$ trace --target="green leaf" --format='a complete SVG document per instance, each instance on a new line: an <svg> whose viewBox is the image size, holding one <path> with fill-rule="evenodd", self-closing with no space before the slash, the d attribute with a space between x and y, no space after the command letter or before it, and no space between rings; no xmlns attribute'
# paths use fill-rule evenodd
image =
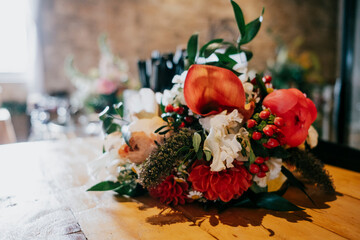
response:
<svg viewBox="0 0 360 240"><path fill-rule="evenodd" d="M212 156L211 151L207 150L204 150L204 153L207 161L210 161Z"/></svg>
<svg viewBox="0 0 360 240"><path fill-rule="evenodd" d="M257 34L261 26L262 19L262 15L263 15L265 10L263 7L262 11L261 16L258 18L249 23L245 26L245 33L246 34L242 35L240 42L239 41L239 46L243 44L245 44L251 41Z"/></svg>
<svg viewBox="0 0 360 240"><path fill-rule="evenodd" d="M223 64L229 68L231 69L238 63L235 60L224 54L219 53L215 53L218 58L219 58L219 62Z"/></svg>
<svg viewBox="0 0 360 240"><path fill-rule="evenodd" d="M264 192L262 193L258 193L251 197L251 199L258 207L277 211L294 211L305 210L293 204L284 198L274 193L268 192Z"/></svg>
<svg viewBox="0 0 360 240"><path fill-rule="evenodd" d="M144 194L146 191L142 186L134 181L135 182L127 183L122 183L118 188L114 189L114 191L121 195L126 195L132 197L136 197Z"/></svg>
<svg viewBox="0 0 360 240"><path fill-rule="evenodd" d="M254 163L255 162L255 158L256 158L254 153L252 149L250 148L249 163L250 164Z"/></svg>
<svg viewBox="0 0 360 240"><path fill-rule="evenodd" d="M231 2L233 9L234 13L238 28L240 32L241 36L244 36L246 31L245 26L245 22L243 14L241 9L237 3L232 0L231 1Z"/></svg>
<svg viewBox="0 0 360 240"><path fill-rule="evenodd" d="M107 118L108 114L107 114L109 111L110 110L109 106L106 106L104 110L100 113L99 112L99 116L98 114L100 120L103 121Z"/></svg>
<svg viewBox="0 0 360 240"><path fill-rule="evenodd" d="M226 55L230 55L237 54L238 52L238 51L237 47L231 44L231 45L228 46L230 47L227 47L224 54Z"/></svg>
<svg viewBox="0 0 360 240"><path fill-rule="evenodd" d="M165 125L163 126L162 126L157 129L156 129L154 133L158 133L159 132L163 129L169 125Z"/></svg>
<svg viewBox="0 0 360 240"><path fill-rule="evenodd" d="M261 187L259 186L254 182L250 187L251 190L255 193L267 192L268 188L266 187Z"/></svg>
<svg viewBox="0 0 360 240"><path fill-rule="evenodd" d="M207 56L205 56L205 52L210 46L211 45L215 44L219 45L218 44L223 42L223 39L214 39L212 40L207 43L202 47L201 48L199 52L199 56L203 57L208 57L210 55L206 54L207 55L209 55ZM211 48L211 52L215 51L218 48ZM210 54L211 56L211 53Z"/></svg>
<svg viewBox="0 0 360 240"><path fill-rule="evenodd" d="M195 61L197 53L198 47L198 34L193 34L190 38L187 45L188 64L189 66L195 63Z"/></svg>
<svg viewBox="0 0 360 240"><path fill-rule="evenodd" d="M257 74L256 75L256 81L257 85L259 88L261 92L263 98L265 98L265 97L268 93L267 94L267 90L263 81L262 80L261 76Z"/></svg>
<svg viewBox="0 0 360 240"><path fill-rule="evenodd" d="M103 181L93 186L86 191L106 191L113 190L119 187L120 185L120 183L118 182L107 181Z"/></svg>
<svg viewBox="0 0 360 240"><path fill-rule="evenodd" d="M245 34L241 39L239 44L242 45L250 42L257 34L260 28L261 24L260 19L262 17L260 17L247 24L245 28L246 28Z"/></svg>
<svg viewBox="0 0 360 240"><path fill-rule="evenodd" d="M247 60L248 61L250 61L253 56L253 53L251 51L245 50L240 50L245 53Z"/></svg>
<svg viewBox="0 0 360 240"><path fill-rule="evenodd" d="M122 136L124 138L125 142L130 148L132 150L133 150L129 142L129 141L131 137L131 132L129 131L129 127L130 126L127 125L123 126L121 130Z"/></svg>
<svg viewBox="0 0 360 240"><path fill-rule="evenodd" d="M201 142L201 137L199 133L195 132L192 139L193 146L196 153L200 150L199 149Z"/></svg>
<svg viewBox="0 0 360 240"><path fill-rule="evenodd" d="M203 158L203 151L198 151L196 154L197 159L200 160Z"/></svg>
<svg viewBox="0 0 360 240"><path fill-rule="evenodd" d="M121 102L117 103L119 104L114 104L113 107L116 113L121 117L123 117L123 103Z"/></svg>

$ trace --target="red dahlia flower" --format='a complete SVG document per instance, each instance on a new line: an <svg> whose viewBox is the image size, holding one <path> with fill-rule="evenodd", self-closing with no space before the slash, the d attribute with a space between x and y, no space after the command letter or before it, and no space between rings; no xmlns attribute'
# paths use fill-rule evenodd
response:
<svg viewBox="0 0 360 240"><path fill-rule="evenodd" d="M232 72L230 70L214 66L204 65L192 65L188 71L184 86L184 95L187 105L194 113L204 116L217 114L225 110L231 111L237 109L247 118L247 110L254 107L254 105L249 105L247 109L245 109L245 92L241 80ZM252 111L250 115L251 117Z"/></svg>
<svg viewBox="0 0 360 240"><path fill-rule="evenodd" d="M160 199L160 202L167 204L171 204L175 205L182 204L180 205L185 204L185 201L187 198L188 185L185 181L183 182L176 181L174 175L170 175L160 184L155 188L150 189L149 192L151 196L155 197Z"/></svg>
<svg viewBox="0 0 360 240"><path fill-rule="evenodd" d="M295 147L301 144L305 141L308 134L308 130L311 125L315 120L317 115L317 111L315 106L313 102L308 98L306 98L302 92L296 89L292 88L293 89L284 89L275 91L266 96L263 102L264 106L270 109L273 114L284 119L284 126L280 128L283 135L281 141L291 147Z"/></svg>
<svg viewBox="0 0 360 240"><path fill-rule="evenodd" d="M239 164L235 163L235 167L218 172L210 171L210 167L206 165L202 164L195 166L200 162L196 162L190 174L188 179L192 184L192 188L197 191L203 192L206 199L211 200L215 200L220 199L224 202L228 202L231 200L240 196L251 186L251 182L252 176L245 167Z"/></svg>

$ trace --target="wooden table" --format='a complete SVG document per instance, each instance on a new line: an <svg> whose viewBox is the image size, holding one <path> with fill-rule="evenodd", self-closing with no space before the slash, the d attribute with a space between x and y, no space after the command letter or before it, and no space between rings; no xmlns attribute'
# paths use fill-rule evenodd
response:
<svg viewBox="0 0 360 240"><path fill-rule="evenodd" d="M173 208L163 205L148 196L133 199L117 196L111 192L103 193L85 192L87 188L96 182L88 176L87 163L101 154L101 139L77 139L66 141L23 143L0 146L0 239L90 239L158 239L262 239L270 237L277 239L360 239L360 174L330 166L326 167L332 175L338 192L337 196L327 196L313 188L308 191L317 203L317 207L313 206L303 194L295 189L289 189L284 197L296 204L306 208L305 211L288 213L256 209L232 208L220 214L214 209L205 212L199 205L194 204Z"/></svg>

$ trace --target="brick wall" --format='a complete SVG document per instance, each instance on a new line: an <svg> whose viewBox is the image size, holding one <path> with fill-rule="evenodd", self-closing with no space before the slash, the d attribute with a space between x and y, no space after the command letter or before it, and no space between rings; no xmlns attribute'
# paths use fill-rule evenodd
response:
<svg viewBox="0 0 360 240"><path fill-rule="evenodd" d="M200 32L200 38L201 44L215 37L223 37L232 41L237 31L230 2L226 0L104 0L42 0L41 7L41 31L45 69L45 87L48 91L71 90L71 86L63 71L64 58L71 53L75 56L75 62L79 69L85 72L98 64L99 52L97 45L97 37L102 33L107 33L112 49L130 62L132 77L137 78L136 61L140 58L148 58L152 50L157 49L163 52L174 51L178 45L185 45L190 35L196 31ZM274 57L276 44L273 38L268 33L269 28L276 35L282 38L286 43L290 43L298 35L305 37L304 48L313 51L319 55L323 68L323 76L330 81L334 81L336 76L338 0L332 0L251 0L237 0L244 11L246 20L250 21L259 16L263 5L266 9L263 25L258 37L249 46L253 51L255 55L251 63L252 68L263 70L266 65L267 59Z"/></svg>

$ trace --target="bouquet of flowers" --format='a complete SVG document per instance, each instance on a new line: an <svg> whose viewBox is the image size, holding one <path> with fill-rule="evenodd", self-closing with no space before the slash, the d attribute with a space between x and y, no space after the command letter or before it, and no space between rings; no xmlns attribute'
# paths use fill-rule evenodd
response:
<svg viewBox="0 0 360 240"><path fill-rule="evenodd" d="M104 180L89 189L89 191L101 191L112 190L122 195L137 196L146 192L166 204L174 205L197 201L206 204L214 204L218 206L250 206L282 211L292 211L301 209L281 196L289 185L298 186L307 196L305 185L294 176L301 175L303 179L329 192L334 192L333 184L322 163L307 151L317 144L317 132L311 125L317 117L317 111L313 102L297 89L273 90L270 76L264 76L247 71L247 63L253 54L242 46L254 38L261 26L262 16L245 25L242 10L235 2L231 1L240 33L240 37L236 44L226 42L221 39L214 39L198 49L198 35L191 36L187 48L187 56L188 70L174 77L172 89L157 94L148 89L140 89L138 102L144 108L130 113L132 118L130 122L109 113L109 106L100 115L104 128L108 134L105 141L103 156L92 163L91 170ZM122 105L118 104L113 109L120 112Z"/></svg>
<svg viewBox="0 0 360 240"><path fill-rule="evenodd" d="M65 62L65 72L70 79L76 90L72 97L71 104L79 109L85 107L92 112L101 112L106 106L114 104L120 100L122 92L128 87L128 82L129 78L128 73L128 67L127 62L118 56L113 54L107 43L107 36L103 34L99 37L98 42L101 53L101 57L99 63L99 67L91 69L88 74L83 74L77 69L75 67L73 63L73 57L68 57Z"/></svg>

